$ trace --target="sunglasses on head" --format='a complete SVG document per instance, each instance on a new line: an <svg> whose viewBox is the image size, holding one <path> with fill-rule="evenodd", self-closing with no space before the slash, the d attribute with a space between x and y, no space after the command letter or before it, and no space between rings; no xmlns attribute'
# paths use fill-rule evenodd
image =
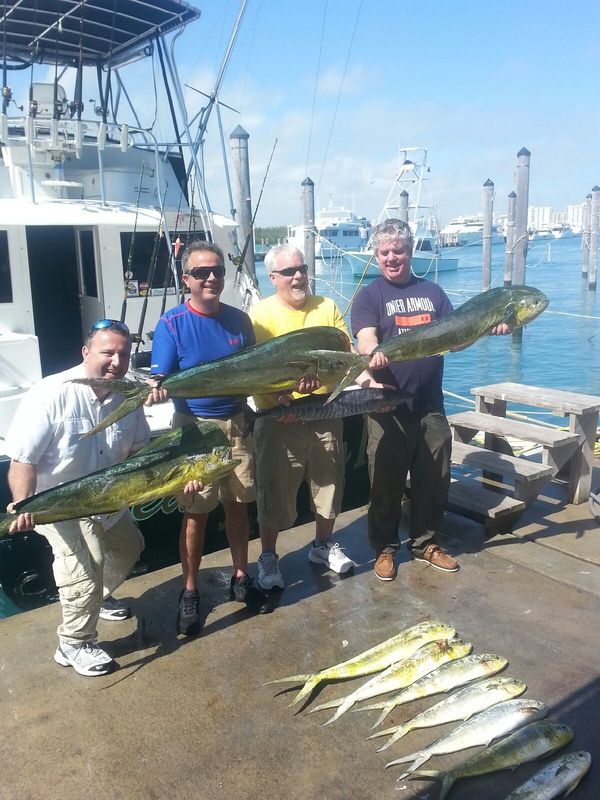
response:
<svg viewBox="0 0 600 800"><path fill-rule="evenodd" d="M303 276L308 274L308 264L301 264L301 265L284 268L280 270L271 270L272 274L278 274L282 275L286 277L293 277L299 271Z"/></svg>
<svg viewBox="0 0 600 800"><path fill-rule="evenodd" d="M127 325L119 320L109 319L102 319L95 322L90 329L90 333L98 330L113 329L118 331L126 335L130 335L130 331Z"/></svg>
<svg viewBox="0 0 600 800"><path fill-rule="evenodd" d="M206 280L210 277L211 273L218 279L225 277L225 267L221 265L217 265L205 267L200 266L191 268L185 273L197 280Z"/></svg>

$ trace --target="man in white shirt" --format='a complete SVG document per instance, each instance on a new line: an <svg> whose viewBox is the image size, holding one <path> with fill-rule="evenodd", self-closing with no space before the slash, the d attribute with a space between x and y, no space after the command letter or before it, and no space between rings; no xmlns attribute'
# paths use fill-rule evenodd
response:
<svg viewBox="0 0 600 800"><path fill-rule="evenodd" d="M124 399L121 395L69 382L76 377L122 379L128 370L132 338L125 324L114 320L99 320L92 328L82 349L83 361L76 367L45 378L29 390L21 402L7 435L6 450L11 459L8 480L13 499L7 510L14 511L14 504L36 493L120 462L148 442L149 429L141 408L93 436L82 439L82 435L111 413ZM61 666L72 666L78 673L88 676L104 675L116 669L116 662L96 643L98 618L121 620L131 615L129 609L112 597L112 592L125 580L143 548L143 539L129 512L125 510L116 513L37 526L31 513L18 513L9 533L36 529L51 545L54 557L53 570L62 609L62 622L58 629L59 644L53 658ZM185 487L193 492L197 487Z"/></svg>

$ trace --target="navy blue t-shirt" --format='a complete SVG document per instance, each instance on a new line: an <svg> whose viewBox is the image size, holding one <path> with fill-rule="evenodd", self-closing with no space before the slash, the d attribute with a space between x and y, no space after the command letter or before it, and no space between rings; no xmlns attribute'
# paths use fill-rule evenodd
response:
<svg viewBox="0 0 600 800"><path fill-rule="evenodd" d="M413 276L405 285L396 284L381 277L366 285L359 291L352 306L351 325L355 337L362 328L375 328L378 340L382 343L415 327L435 320L451 312L453 308L449 299L439 286L427 280ZM388 368L374 372L376 379L409 392L411 396L406 402L410 410L420 413L435 411L444 412L442 387L443 371L443 356L434 356L426 358L390 364Z"/></svg>
<svg viewBox="0 0 600 800"><path fill-rule="evenodd" d="M237 308L221 303L217 315L211 316L202 314L191 307L187 302L166 312L157 324L153 337L151 373L167 375L227 356L254 344L255 340L251 321L248 315ZM174 408L182 413L190 413L196 416L229 418L240 411L245 398L227 397L211 397L194 399L173 398Z"/></svg>

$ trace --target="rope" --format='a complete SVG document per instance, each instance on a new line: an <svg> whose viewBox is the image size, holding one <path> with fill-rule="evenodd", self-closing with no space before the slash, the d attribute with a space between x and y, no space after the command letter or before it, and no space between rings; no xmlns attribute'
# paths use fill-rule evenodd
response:
<svg viewBox="0 0 600 800"><path fill-rule="evenodd" d="M319 78L323 45L324 38L326 15L327 17L328 0L326 0L324 4L323 15L323 20L321 28L321 37L319 47L317 66L317 71L315 77L315 83L313 95L313 102L311 112L309 133L307 147L305 170L304 174L308 176L308 170L309 160L312 138L313 127Z"/></svg>

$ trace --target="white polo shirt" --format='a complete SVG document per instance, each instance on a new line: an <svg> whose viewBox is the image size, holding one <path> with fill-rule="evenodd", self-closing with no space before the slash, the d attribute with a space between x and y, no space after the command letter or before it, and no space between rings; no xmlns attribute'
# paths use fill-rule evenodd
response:
<svg viewBox="0 0 600 800"><path fill-rule="evenodd" d="M5 439L5 450L11 459L38 467L36 493L121 462L132 452L145 445L149 439L149 429L143 410L139 408L93 436L84 439L80 436L105 418L123 402L123 395L111 394L101 402L91 387L67 382L74 378L87 377L82 363L74 368L47 377L31 388L20 403Z"/></svg>

